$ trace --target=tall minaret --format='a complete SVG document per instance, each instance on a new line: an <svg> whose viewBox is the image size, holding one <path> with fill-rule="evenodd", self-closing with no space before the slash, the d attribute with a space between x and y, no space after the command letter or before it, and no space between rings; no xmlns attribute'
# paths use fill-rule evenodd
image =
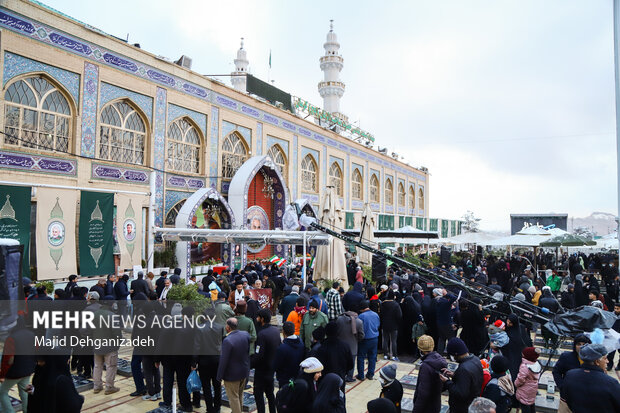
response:
<svg viewBox="0 0 620 413"><path fill-rule="evenodd" d="M340 113L340 100L344 93L345 88L345 84L339 80L339 74L343 67L343 58L338 54L340 46L337 40L337 37L333 30L333 20L330 20L330 30L327 35L326 42L324 43L325 55L320 58L320 67L324 74L324 80L318 83L318 90L320 95L323 99L323 107L327 112L334 113Z"/></svg>
<svg viewBox="0 0 620 413"><path fill-rule="evenodd" d="M246 92L246 85L247 79L245 74L247 74L249 63L246 52L244 48L244 38L241 38L240 48L237 53L237 57L234 61L235 67L235 72L230 73L233 75L243 75L241 76L231 76L231 83L235 89L244 93Z"/></svg>

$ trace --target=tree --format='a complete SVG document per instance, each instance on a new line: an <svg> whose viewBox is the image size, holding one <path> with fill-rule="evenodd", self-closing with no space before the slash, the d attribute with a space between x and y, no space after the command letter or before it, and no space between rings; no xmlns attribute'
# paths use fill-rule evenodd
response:
<svg viewBox="0 0 620 413"><path fill-rule="evenodd" d="M479 230L479 222L481 219L475 217L473 212L468 210L462 217L462 218L464 222L462 226L463 232L478 232Z"/></svg>

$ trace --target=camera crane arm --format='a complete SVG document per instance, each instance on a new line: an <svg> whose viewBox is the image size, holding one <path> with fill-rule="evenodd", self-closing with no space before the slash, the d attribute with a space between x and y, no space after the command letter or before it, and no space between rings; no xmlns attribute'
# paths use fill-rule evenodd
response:
<svg viewBox="0 0 620 413"><path fill-rule="evenodd" d="M517 311L521 315L525 314L539 322L545 323L549 321L553 315L552 313L546 314L538 307L524 302L510 300L508 295L502 293L504 298L503 300L497 299L492 295L497 291L490 289L486 286L479 284L472 286L460 281L453 279L441 274L435 273L414 264L401 258L372 247L317 223L314 222L309 225L318 230L365 250L386 260L391 261L401 267L410 269L416 271L425 282L436 281L443 285L453 285L467 291L472 295L481 297L491 303L490 306L494 306L501 302L507 302L512 309Z"/></svg>

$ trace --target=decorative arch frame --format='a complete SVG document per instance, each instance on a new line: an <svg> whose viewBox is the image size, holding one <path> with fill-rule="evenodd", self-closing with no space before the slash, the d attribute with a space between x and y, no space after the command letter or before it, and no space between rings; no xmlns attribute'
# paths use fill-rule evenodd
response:
<svg viewBox="0 0 620 413"><path fill-rule="evenodd" d="M287 180L288 174L289 162L289 158L286 152L282 146L278 143L275 143L269 147L267 151L267 156L271 150L275 148L276 149L282 154L283 158L284 158L286 171L283 171L284 175L283 178Z"/></svg>
<svg viewBox="0 0 620 413"><path fill-rule="evenodd" d="M400 208L405 208L407 204L407 193L405 189L405 185L401 182L399 182L397 188L397 206Z"/></svg>
<svg viewBox="0 0 620 413"><path fill-rule="evenodd" d="M384 192L384 201L385 205L392 206L394 205L394 185L392 179L388 177L385 180L383 192ZM388 199L388 191L392 192L391 193L391 199Z"/></svg>
<svg viewBox="0 0 620 413"><path fill-rule="evenodd" d="M354 167L352 171L351 178L351 195L352 199L357 200L363 200L364 198L364 179L362 171L361 172L359 168L355 167ZM355 178L359 178L360 191L359 192L359 197L354 196L353 191L353 185L358 183L355 179Z"/></svg>
<svg viewBox="0 0 620 413"><path fill-rule="evenodd" d="M345 179L344 176L344 172L340 165L337 161L333 161L330 165L328 172L328 179L329 177L328 185L332 184L331 180L333 177L331 173L333 167L334 168L335 166L335 170L338 171L340 182L340 186L339 190L336 191L336 194L339 198L344 197L344 183Z"/></svg>
<svg viewBox="0 0 620 413"><path fill-rule="evenodd" d="M376 197L371 196L373 195L369 192L369 201L373 203L380 203L381 201L381 184L379 178L376 174L372 173L371 173L369 181L369 189L373 188L375 181L376 183Z"/></svg>
<svg viewBox="0 0 620 413"><path fill-rule="evenodd" d="M247 220L248 200L248 190L255 176L264 168L267 174L272 178L276 178L274 186L275 191L274 204L275 216L273 220L273 224L274 228L282 228L282 219L284 215L284 211L289 202L288 188L284 179L278 168L267 154L250 158L241 166L231 181L228 194L229 203L239 225L239 229L245 228ZM275 253L282 257L287 257L287 248L281 245L275 245ZM241 257L241 263L242 267L246 265L247 259L247 245L243 245Z"/></svg>
<svg viewBox="0 0 620 413"><path fill-rule="evenodd" d="M245 148L246 158L244 164L248 160L251 153L251 148L243 135L239 131L235 130L222 137L219 152L218 160L219 164L219 172L223 178L220 178L224 181L232 180L235 177L225 177L222 170L221 170L224 166L224 150L223 150L225 142L229 137L233 135L238 138L241 144ZM240 168L239 166L234 174L236 174Z"/></svg>
<svg viewBox="0 0 620 413"><path fill-rule="evenodd" d="M198 207L208 198L217 200L223 205L230 218L230 223L231 227L235 228L235 216L233 211L226 199L214 188L202 188L192 194L187 199L179 211L175 224L176 228L191 228L193 218ZM184 266L180 267L182 271L182 275L186 277L190 274L191 266L191 256L190 243L186 241L176 243L176 252L177 262L180 264L185 262ZM231 266L232 262L234 246L233 244L222 244L222 259L225 264Z"/></svg>
<svg viewBox="0 0 620 413"><path fill-rule="evenodd" d="M148 116L138 104L129 96L122 96L111 100L102 105L101 106L97 113L97 126L96 135L95 152L98 159L100 156L101 132L102 123L101 120L101 116L105 108L118 102L125 102L136 112L144 124L145 128L144 157L144 162L140 166L149 166L151 163L151 145L152 147L151 138L152 138L151 127Z"/></svg>
<svg viewBox="0 0 620 413"><path fill-rule="evenodd" d="M320 189L319 178L320 180L319 171L320 171L318 162L312 154L308 153L302 158L300 162L301 182L302 192L320 193ZM315 171L314 183L317 189L314 191L304 188L304 183L303 172L304 174L303 164L307 159L314 165ZM324 172L327 173L327 171Z"/></svg>
<svg viewBox="0 0 620 413"><path fill-rule="evenodd" d="M3 106L7 104L4 98L6 92L11 85L19 81L25 81L26 79L39 76L44 78L57 89L66 100L69 106L71 114L70 113L69 135L69 141L67 149L67 153L74 154L76 153L76 147L78 140L76 134L77 132L78 104L76 104L74 96L71 93L63 84L48 73L44 71L33 71L15 76L8 80L2 89L2 94L1 98ZM3 124L7 123L3 112ZM20 147L20 149L29 149Z"/></svg>
<svg viewBox="0 0 620 413"><path fill-rule="evenodd" d="M165 149L165 155L168 156L168 133L171 126L176 122L180 120L184 120L190 124L197 132L200 141L199 152L199 173L194 173L183 171L178 171L171 169L170 172L175 173L183 174L200 175L204 174L206 170L205 160L206 142L206 137L198 124L190 116L186 115L181 115L172 120L167 124L165 138L166 142Z"/></svg>

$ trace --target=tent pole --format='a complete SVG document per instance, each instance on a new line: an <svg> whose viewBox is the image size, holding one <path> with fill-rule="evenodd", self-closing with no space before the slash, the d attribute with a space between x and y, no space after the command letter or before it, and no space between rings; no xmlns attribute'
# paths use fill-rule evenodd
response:
<svg viewBox="0 0 620 413"><path fill-rule="evenodd" d="M302 284L304 289L306 284L307 278L306 272L307 262L307 254L306 250L307 248L306 244L307 230L305 230L303 234L303 259L302 280Z"/></svg>
<svg viewBox="0 0 620 413"><path fill-rule="evenodd" d="M154 268L154 230L155 224L154 220L155 216L156 196L156 172L152 171L150 174L150 198L148 212L147 251L147 271L152 272ZM179 263L184 270L187 266L187 263Z"/></svg>

